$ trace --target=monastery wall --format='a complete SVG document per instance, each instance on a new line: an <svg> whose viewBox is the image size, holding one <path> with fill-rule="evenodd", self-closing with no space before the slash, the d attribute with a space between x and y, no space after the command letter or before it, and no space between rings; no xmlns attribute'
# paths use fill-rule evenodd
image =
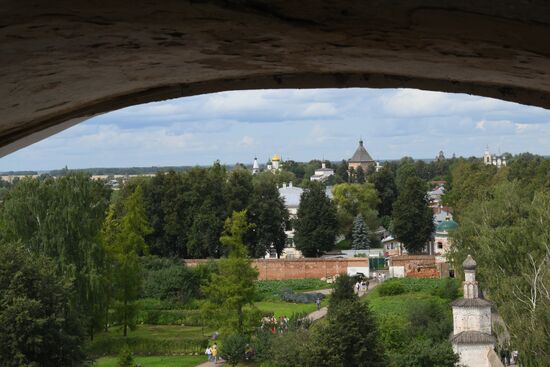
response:
<svg viewBox="0 0 550 367"><path fill-rule="evenodd" d="M257 259L252 261L253 265L259 272L258 280L281 280L290 279L325 278L348 272L348 268L368 268L369 264L368 258L321 259L319 258L303 258L299 259ZM210 260L202 259L187 259L184 263L189 266L195 266L199 264L208 262Z"/></svg>

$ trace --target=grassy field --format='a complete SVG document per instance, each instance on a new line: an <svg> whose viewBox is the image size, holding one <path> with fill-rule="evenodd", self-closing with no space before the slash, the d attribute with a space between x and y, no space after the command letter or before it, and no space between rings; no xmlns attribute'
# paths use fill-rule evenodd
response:
<svg viewBox="0 0 550 367"><path fill-rule="evenodd" d="M140 325L133 331L129 331L128 337L123 337L120 327L113 327L106 333L99 333L87 347L88 354L95 357L117 355L124 344L128 344L135 355L160 355L183 354L201 353L207 342L207 336L213 331L199 327L164 325Z"/></svg>
<svg viewBox="0 0 550 367"><path fill-rule="evenodd" d="M273 312L275 317L279 317L284 315L289 317L293 314L298 313L308 313L312 312L316 310L316 304L302 304L290 303L281 301L277 302L261 301L263 302L257 302L256 305L259 309L265 312Z"/></svg>
<svg viewBox="0 0 550 367"><path fill-rule="evenodd" d="M134 363L139 364L143 367L193 367L207 361L206 356L200 355L198 356L158 356L136 357L134 359ZM115 367L117 364L117 357L104 357L96 360L96 367Z"/></svg>

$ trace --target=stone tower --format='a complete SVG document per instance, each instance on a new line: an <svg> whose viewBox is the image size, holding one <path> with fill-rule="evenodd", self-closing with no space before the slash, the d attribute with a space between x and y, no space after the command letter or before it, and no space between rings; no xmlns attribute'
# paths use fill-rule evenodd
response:
<svg viewBox="0 0 550 367"><path fill-rule="evenodd" d="M460 364L469 367L490 367L488 356L489 352L493 351L496 340L492 334L491 317L491 303L483 299L479 298L479 291L478 284L475 278L475 271L477 264L469 254L463 264L465 279L463 283L464 298L455 300L452 304L453 318L453 333L450 338L454 351L460 355Z"/></svg>
<svg viewBox="0 0 550 367"><path fill-rule="evenodd" d="M491 165L492 163L492 158L491 154L489 150L489 149L488 145L485 150L483 160L484 158L484 164L487 165Z"/></svg>

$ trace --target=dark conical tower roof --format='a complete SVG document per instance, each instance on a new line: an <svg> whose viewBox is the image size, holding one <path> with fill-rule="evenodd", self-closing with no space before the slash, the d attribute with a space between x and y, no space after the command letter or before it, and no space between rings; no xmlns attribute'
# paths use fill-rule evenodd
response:
<svg viewBox="0 0 550 367"><path fill-rule="evenodd" d="M350 162L373 162L372 158L363 145L363 140L359 140L359 145L355 152L350 160Z"/></svg>

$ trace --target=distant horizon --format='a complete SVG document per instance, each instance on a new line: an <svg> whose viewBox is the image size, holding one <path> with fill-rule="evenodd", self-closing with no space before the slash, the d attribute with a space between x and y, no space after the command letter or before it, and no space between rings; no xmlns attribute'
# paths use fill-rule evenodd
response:
<svg viewBox="0 0 550 367"><path fill-rule="evenodd" d="M454 153L467 157L481 157L487 144L493 153L508 152L515 154L526 151L541 155L550 155L550 110L485 97L410 89L384 89L351 88L347 89L297 89L233 91L194 96L139 105L99 115L0 159L0 171L48 171L67 166L76 169L96 167L206 166L218 159L223 163L236 162L250 163L257 156L262 164L273 154L304 163L313 157L335 161L352 156L361 137L364 141L366 149L375 160L394 160L406 156L433 159L441 149L450 157Z"/></svg>
<svg viewBox="0 0 550 367"><path fill-rule="evenodd" d="M0 176L11 175L24 175L25 172L35 172L38 174L47 174L51 172L64 170L66 168L70 171L105 170L120 170L139 169L143 170L148 169L158 169L162 170L169 169L187 169L195 167L211 167L215 162L208 164L182 165L174 165L166 166L162 165L142 166L114 166L106 167L100 166L96 167L65 167L40 170L33 169L0 171ZM436 158L418 158L407 156L402 156L404 157L393 159L375 159L375 161L382 162L398 161L406 157L412 158L416 161L421 161L430 162L436 160ZM252 162L245 163L243 162L228 163L220 162L221 165L231 167L241 164L247 167L252 167ZM456 158L463 158L468 159L473 157L481 160L483 156L470 156L456 155ZM319 158L314 158L305 161L291 160L300 163L307 163L314 160L323 160ZM503 155L508 153L514 155L527 153L536 154L527 151L514 154L507 152L499 153ZM340 163L342 159L338 160L324 160L333 163ZM265 167L266 163L262 161L258 160L260 165ZM550 155L539 155L546 158L550 157ZM445 156L446 159L452 159L452 155L450 156ZM282 163L284 164L285 160L281 159Z"/></svg>

